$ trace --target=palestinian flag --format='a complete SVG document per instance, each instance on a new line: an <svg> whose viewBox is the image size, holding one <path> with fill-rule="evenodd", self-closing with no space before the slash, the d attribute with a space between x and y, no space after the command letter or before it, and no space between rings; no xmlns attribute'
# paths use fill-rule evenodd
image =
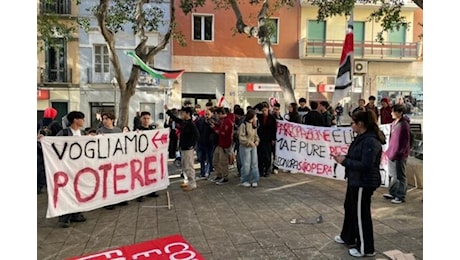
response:
<svg viewBox="0 0 460 260"><path fill-rule="evenodd" d="M171 80L179 78L185 71L186 70L167 70L150 67L137 56L134 51L127 51L126 54L134 59L134 66L138 67L143 71L149 74L151 77L156 78L168 80Z"/></svg>
<svg viewBox="0 0 460 260"><path fill-rule="evenodd" d="M353 11L348 22L347 31L343 47L339 65L339 68L336 79L335 88L331 104L335 104L345 97L348 93L352 84L352 66L354 46L353 25Z"/></svg>

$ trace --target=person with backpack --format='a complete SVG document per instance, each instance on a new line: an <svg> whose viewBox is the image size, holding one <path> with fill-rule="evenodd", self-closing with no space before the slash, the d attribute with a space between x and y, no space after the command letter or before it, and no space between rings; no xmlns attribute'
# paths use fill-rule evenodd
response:
<svg viewBox="0 0 460 260"><path fill-rule="evenodd" d="M42 119L37 123L37 194L41 194L43 189L46 185L46 179L45 166L42 148L41 146L40 139L43 136L55 136L62 128L60 124L55 121L58 113L56 109L49 107L44 110L44 114Z"/></svg>
<svg viewBox="0 0 460 260"><path fill-rule="evenodd" d="M392 116L394 120L391 125L391 129L388 148L386 152L389 160L388 168L391 179L389 189L389 193L382 195L387 199L391 199L391 203L396 204L400 204L405 201L407 190L406 165L408 157L410 153L410 142L411 138L410 129L410 119L405 114L406 108L404 104L397 104L392 107Z"/></svg>

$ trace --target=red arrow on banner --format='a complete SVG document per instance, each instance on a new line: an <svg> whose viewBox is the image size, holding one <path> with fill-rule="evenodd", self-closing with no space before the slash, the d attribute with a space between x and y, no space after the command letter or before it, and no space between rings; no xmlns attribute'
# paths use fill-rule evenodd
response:
<svg viewBox="0 0 460 260"><path fill-rule="evenodd" d="M152 142L156 149L157 147L158 149L158 144L157 146L156 141L160 141L162 143L160 144L164 144L167 143L168 139L168 135L167 134L163 134L159 137L161 138L157 138L157 136L159 133L158 131L152 138L151 140Z"/></svg>

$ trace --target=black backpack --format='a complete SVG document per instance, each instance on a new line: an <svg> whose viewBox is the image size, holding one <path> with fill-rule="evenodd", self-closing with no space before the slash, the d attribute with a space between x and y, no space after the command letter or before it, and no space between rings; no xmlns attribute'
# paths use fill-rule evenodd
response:
<svg viewBox="0 0 460 260"><path fill-rule="evenodd" d="M41 134L45 136L54 136L59 132L61 128L59 124L55 121L52 121L49 125L45 126L44 126L42 121L40 121L40 127L38 133Z"/></svg>

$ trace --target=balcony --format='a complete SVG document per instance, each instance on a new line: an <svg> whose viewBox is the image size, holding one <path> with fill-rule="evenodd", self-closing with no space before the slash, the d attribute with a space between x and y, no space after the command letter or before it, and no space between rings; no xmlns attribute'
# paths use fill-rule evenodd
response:
<svg viewBox="0 0 460 260"><path fill-rule="evenodd" d="M375 3L374 4L372 0L356 0L355 3L355 8L365 9L374 9L377 7L383 5L379 2ZM402 8L402 10L406 11L410 10L414 10L418 8L416 4L411 0L404 0L404 5ZM301 0L300 3L301 3L301 7L312 7L312 3L311 5L312 0Z"/></svg>
<svg viewBox="0 0 460 260"><path fill-rule="evenodd" d="M71 68L69 69L49 69L39 67L37 73L38 77L37 79L38 85L44 86L45 85L62 85L71 86L73 77L73 72Z"/></svg>
<svg viewBox="0 0 460 260"><path fill-rule="evenodd" d="M41 14L71 14L71 0L58 0L50 1L42 0L41 3L41 11L40 9Z"/></svg>
<svg viewBox="0 0 460 260"><path fill-rule="evenodd" d="M421 56L422 43L420 42L403 43L391 42L385 42L382 44L371 41L366 41L364 42L355 42L354 47L354 58L357 58L372 61L389 61L412 62L418 60ZM299 44L299 59L336 60L340 59L343 46L343 41L335 40L328 40L324 41L320 40L309 40L303 37Z"/></svg>

